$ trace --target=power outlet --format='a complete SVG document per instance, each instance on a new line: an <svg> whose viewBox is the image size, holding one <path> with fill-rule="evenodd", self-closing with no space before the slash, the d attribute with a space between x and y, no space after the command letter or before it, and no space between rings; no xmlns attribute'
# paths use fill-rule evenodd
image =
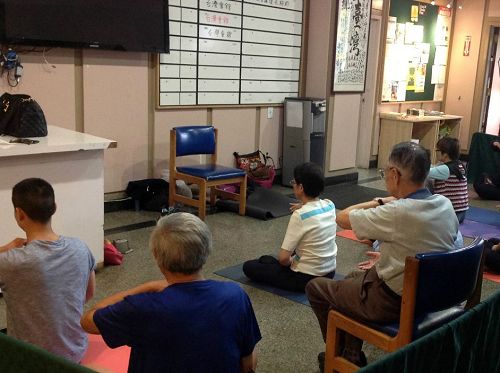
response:
<svg viewBox="0 0 500 373"><path fill-rule="evenodd" d="M268 107L267 110L267 119L271 119L273 118L274 108L272 107Z"/></svg>

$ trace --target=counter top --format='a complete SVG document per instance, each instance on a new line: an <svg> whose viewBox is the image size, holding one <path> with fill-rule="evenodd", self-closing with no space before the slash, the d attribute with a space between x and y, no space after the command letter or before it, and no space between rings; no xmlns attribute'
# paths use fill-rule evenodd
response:
<svg viewBox="0 0 500 373"><path fill-rule="evenodd" d="M436 116L421 116L407 115L403 113L385 112L386 113L380 112L380 119L390 119L411 122L421 122L434 121L445 120L462 119L462 116L452 115L447 115L447 114Z"/></svg>
<svg viewBox="0 0 500 373"><path fill-rule="evenodd" d="M12 144L8 142L15 137L9 136L0 136L0 157L53 153L92 150L98 150L110 148L115 148L117 145L116 141L111 140L55 126L48 126L48 136L44 137L33 137L29 139L39 140L39 143L30 145L22 144Z"/></svg>

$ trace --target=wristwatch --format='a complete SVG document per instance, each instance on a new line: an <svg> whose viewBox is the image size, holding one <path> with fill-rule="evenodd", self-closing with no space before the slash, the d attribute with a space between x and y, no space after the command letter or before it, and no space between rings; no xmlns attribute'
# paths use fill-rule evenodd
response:
<svg viewBox="0 0 500 373"><path fill-rule="evenodd" d="M382 198L378 198L377 201L379 205L384 205L383 199Z"/></svg>

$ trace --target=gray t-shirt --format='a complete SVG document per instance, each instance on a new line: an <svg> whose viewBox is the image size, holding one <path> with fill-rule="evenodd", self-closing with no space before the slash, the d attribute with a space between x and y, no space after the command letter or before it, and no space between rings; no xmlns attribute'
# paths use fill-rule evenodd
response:
<svg viewBox="0 0 500 373"><path fill-rule="evenodd" d="M372 209L354 210L349 213L352 229L359 239L373 239L381 241L380 246L380 258L376 265L377 275L397 294L402 294L405 263L406 256L414 256L418 253L433 251L447 251L455 249L454 242L457 238L459 224L451 203L447 198L440 195L431 195L423 199L402 198Z"/></svg>
<svg viewBox="0 0 500 373"><path fill-rule="evenodd" d="M0 286L3 290L7 307L7 322L8 334L21 340L38 346L48 351L76 362L80 361L87 349L87 336L80 325L89 277L95 266L95 260L86 244L79 239L60 236L57 241L32 241L23 248L12 249L0 255Z"/></svg>

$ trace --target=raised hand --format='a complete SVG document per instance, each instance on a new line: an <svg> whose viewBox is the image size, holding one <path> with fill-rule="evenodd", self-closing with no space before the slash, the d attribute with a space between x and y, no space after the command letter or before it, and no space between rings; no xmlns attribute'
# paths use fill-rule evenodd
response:
<svg viewBox="0 0 500 373"><path fill-rule="evenodd" d="M367 270L373 267L380 257L380 252L368 251L367 250L366 254L369 258L368 260L358 263L358 268L362 270Z"/></svg>

